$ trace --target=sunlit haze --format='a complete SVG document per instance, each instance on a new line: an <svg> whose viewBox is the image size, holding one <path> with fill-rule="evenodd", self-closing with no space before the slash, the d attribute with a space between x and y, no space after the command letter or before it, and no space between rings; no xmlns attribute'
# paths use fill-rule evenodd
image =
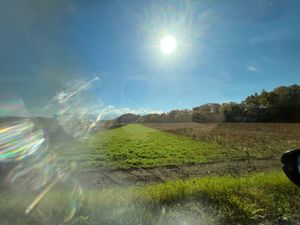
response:
<svg viewBox="0 0 300 225"><path fill-rule="evenodd" d="M68 0L0 0L0 225L97 225L167 225L280 224L285 225L300 224L300 0Z"/></svg>
<svg viewBox="0 0 300 225"><path fill-rule="evenodd" d="M89 97L103 106L121 112L147 112L168 111L175 109L191 108L209 102L239 102L252 93L259 92L265 89L269 91L278 86L299 83L300 33L298 16L300 7L300 1L266 1L262 0L244 1L159 1L133 0L116 1L36 1L31 0L27 2L3 1L0 10L1 41L0 46L0 78L1 90L18 97L32 115L54 115L53 107L46 107L53 98L68 92L71 87L76 94L76 87L84 86L82 81L88 82L99 76L99 81L93 82Z"/></svg>

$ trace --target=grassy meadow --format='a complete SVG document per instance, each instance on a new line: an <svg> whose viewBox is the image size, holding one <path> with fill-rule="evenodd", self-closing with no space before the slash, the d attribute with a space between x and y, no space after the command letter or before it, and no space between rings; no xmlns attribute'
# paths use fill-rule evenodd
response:
<svg viewBox="0 0 300 225"><path fill-rule="evenodd" d="M146 124L146 126L176 134L181 136L185 136L201 142L213 143L223 147L222 148L230 151L230 157L235 158L240 158L242 155L260 159L265 158L274 158L279 159L283 152L290 149L300 147L300 123L181 123L157 123L155 124Z"/></svg>
<svg viewBox="0 0 300 225"><path fill-rule="evenodd" d="M168 123L166 124L131 124L115 129L98 132L92 135L82 147L88 150L83 153L80 151L75 154L78 162L86 167L104 167L121 169L132 168L145 168L161 166L168 166L201 163L216 163L231 160L266 159L270 159L279 160L282 153L289 149L295 148L300 146L300 124L244 124L240 123L202 124L189 123L183 124L176 124ZM75 155L71 151L72 157Z"/></svg>
<svg viewBox="0 0 300 225"><path fill-rule="evenodd" d="M107 131L97 133L88 140L89 151L93 165L102 166L107 166L117 168L142 168L159 166L180 165L190 163L204 163L211 162L215 160L220 160L225 157L229 157L230 153L227 148L226 150L220 145L206 141L196 141L191 138L169 133L146 127L139 124L131 124L123 127Z"/></svg>
<svg viewBox="0 0 300 225"><path fill-rule="evenodd" d="M293 218L297 217L300 211L300 189L290 182L282 172L274 171L256 172L255 170L245 174L217 176L206 176L172 180L162 183L133 185L128 187L108 187L100 189L94 188L83 189L81 198L59 185L50 190L28 215L23 214L31 201L37 197L34 193L21 191L16 192L1 190L0 202L1 208L0 212L1 224L31 225L40 224L78 224L82 225L101 224L115 225L122 224L165 224L187 224L191 225L202 224L274 224L280 221L284 224L292 224ZM63 156L79 163L79 170L98 169L127 170L154 168L200 164L218 164L225 160L239 160L264 159L278 161L280 156L285 150L299 146L300 142L300 124L203 124L188 123L184 124L130 124L119 128L96 132L83 143L71 143L65 146ZM71 212L72 220L66 220Z"/></svg>
<svg viewBox="0 0 300 225"><path fill-rule="evenodd" d="M67 223L84 225L99 224L119 225L128 224L155 224L159 225L166 224L180 224L178 220L185 224L254 224L263 223L273 224L279 219L284 222L298 213L300 209L300 189L294 185L280 172L270 172L253 174L238 178L229 176L219 177L193 178L195 179L170 181L166 183L135 187L97 190L87 190L83 192L84 198L81 202L74 202L70 207L70 193L59 189L49 192L29 215L24 215L24 209L29 205L23 200L34 196L11 196L2 194L0 199L1 209L0 214L3 224L13 224L17 225L54 224L63 224L63 220L67 217L71 207L80 207L72 220Z"/></svg>

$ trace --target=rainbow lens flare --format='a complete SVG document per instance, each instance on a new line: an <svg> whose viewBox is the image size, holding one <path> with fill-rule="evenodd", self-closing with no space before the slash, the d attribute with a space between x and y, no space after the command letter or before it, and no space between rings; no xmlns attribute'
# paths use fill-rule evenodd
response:
<svg viewBox="0 0 300 225"><path fill-rule="evenodd" d="M20 121L4 124L1 125L0 130L0 161L8 161L19 160L27 157L35 152L44 144L45 140L44 134L42 130L34 128L34 124L28 119L25 119Z"/></svg>

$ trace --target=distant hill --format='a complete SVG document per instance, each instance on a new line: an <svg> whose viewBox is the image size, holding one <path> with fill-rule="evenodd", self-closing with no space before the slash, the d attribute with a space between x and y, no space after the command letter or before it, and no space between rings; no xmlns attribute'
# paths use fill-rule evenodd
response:
<svg viewBox="0 0 300 225"><path fill-rule="evenodd" d="M141 122L141 120L142 116L130 113L125 113L127 114L124 114L115 119L116 122L119 123L137 123Z"/></svg>
<svg viewBox="0 0 300 225"><path fill-rule="evenodd" d="M173 110L167 113L140 115L131 114L129 113L122 115L114 120L117 123L147 123L170 122L250 122L300 122L300 86L295 84L290 86L281 86L276 88L272 91L268 92L264 90L259 94L255 93L245 98L245 100L240 103L231 102L227 103L209 103L201 105L190 110L189 109L179 110Z"/></svg>
<svg viewBox="0 0 300 225"><path fill-rule="evenodd" d="M122 115L112 120L103 120L97 121L96 120L97 116L91 114L88 118L92 121L96 121L93 127L92 131L96 131L116 128L129 123L148 123L171 122L255 122L300 122L300 86L295 84L290 86L280 86L269 92L264 90L259 94L255 93L245 98L245 100L239 103L234 102L224 103L209 103L198 106L191 109L175 110L165 113L153 113L145 115L139 115L128 113ZM57 118L32 117L31 119L34 121L35 125L48 133L51 139L55 141L73 138L61 126ZM19 117L6 116L4 117L0 117L0 124L6 122L19 121L25 118Z"/></svg>

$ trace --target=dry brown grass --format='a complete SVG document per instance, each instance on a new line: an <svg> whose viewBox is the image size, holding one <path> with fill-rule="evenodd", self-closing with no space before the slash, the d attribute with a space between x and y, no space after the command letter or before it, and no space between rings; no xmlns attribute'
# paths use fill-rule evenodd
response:
<svg viewBox="0 0 300 225"><path fill-rule="evenodd" d="M239 153L243 152L245 156L248 156L254 158L277 158L285 151L292 148L300 147L300 123L163 123L157 124L144 124L147 126L181 135L187 136L200 141L210 142L218 144L227 149L230 149ZM233 153L232 158L236 157Z"/></svg>

